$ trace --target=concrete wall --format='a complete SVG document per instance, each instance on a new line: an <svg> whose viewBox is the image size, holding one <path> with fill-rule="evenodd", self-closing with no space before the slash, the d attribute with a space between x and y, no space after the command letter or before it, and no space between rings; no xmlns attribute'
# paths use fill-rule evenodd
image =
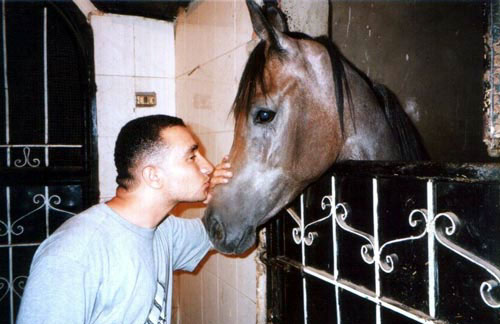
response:
<svg viewBox="0 0 500 324"><path fill-rule="evenodd" d="M176 22L175 35L176 63L176 98L178 115L186 121L200 138L209 159L215 162L220 161L223 155L229 152L233 137L233 117L228 115L235 95L240 77L249 54L255 45L251 22L244 0L196 1L186 12L181 12ZM215 253L211 255L195 274L180 274L180 313L179 319L181 324L220 324L255 323L257 311L255 250L243 257L230 257ZM318 35L327 33L328 5L327 0L303 1L282 1L283 9L291 17L290 28L307 32L314 35ZM205 209L190 207L182 214L187 217L200 217Z"/></svg>
<svg viewBox="0 0 500 324"><path fill-rule="evenodd" d="M96 102L98 133L99 177L100 202L104 202L114 196L116 187L116 171L113 158L114 146L120 128L128 121L145 115L158 114L176 115L175 100L175 61L174 38L174 24L156 20L139 17L101 13L96 10L84 12L89 18L94 36L95 81L97 86ZM157 106L149 108L135 108L135 92L155 92L157 97ZM80 0L77 4L81 7L93 9L86 1ZM177 314L179 299L175 299L173 305L173 315ZM174 287L178 288L178 283L174 281Z"/></svg>
<svg viewBox="0 0 500 324"><path fill-rule="evenodd" d="M251 25L244 1L231 1L199 1L191 5L189 9L180 13L176 22L175 35L176 65L176 91L177 113L179 117L183 118L199 137L208 158L215 163L228 153L233 139L233 120L229 113L241 73L252 45L252 32ZM254 258L255 252L243 257L230 257L215 253L209 256L195 274L184 273L180 274L180 288L178 292L180 300L179 323L216 324L255 323L256 309L256 271ZM203 205L184 206L183 217L200 217L203 212Z"/></svg>
<svg viewBox="0 0 500 324"><path fill-rule="evenodd" d="M332 38L346 57L373 80L387 85L398 97L402 105L416 125L433 160L442 161L492 161L487 155L486 147L482 142L483 125L482 121L483 97L484 48L483 37L487 20L483 15L483 6L481 2L467 1L354 1L333 0L332 5Z"/></svg>
<svg viewBox="0 0 500 324"><path fill-rule="evenodd" d="M174 27L171 23L138 17L108 14L92 14L90 20L94 35L95 79L97 87L96 99L98 134L100 201L105 201L114 196L116 185L115 181L116 173L113 158L114 143L120 129L127 121L142 116L152 114L166 114L175 115L175 77ZM155 92L157 96L157 106L150 108L135 108L135 92Z"/></svg>

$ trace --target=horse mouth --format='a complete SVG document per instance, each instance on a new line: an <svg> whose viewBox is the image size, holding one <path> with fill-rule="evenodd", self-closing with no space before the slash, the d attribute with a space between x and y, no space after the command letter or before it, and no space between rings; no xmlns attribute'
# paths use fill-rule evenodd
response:
<svg viewBox="0 0 500 324"><path fill-rule="evenodd" d="M255 242L255 237L254 232L255 234L255 229L251 227L249 227L244 233L235 248L233 252L234 253L236 254L240 254L252 247Z"/></svg>
<svg viewBox="0 0 500 324"><path fill-rule="evenodd" d="M230 254L239 254L243 253L249 249L254 245L255 241L254 229L252 227L248 227L244 232L239 239L237 238L236 240L230 241L226 239L222 241L219 241L213 245L218 250L223 253Z"/></svg>

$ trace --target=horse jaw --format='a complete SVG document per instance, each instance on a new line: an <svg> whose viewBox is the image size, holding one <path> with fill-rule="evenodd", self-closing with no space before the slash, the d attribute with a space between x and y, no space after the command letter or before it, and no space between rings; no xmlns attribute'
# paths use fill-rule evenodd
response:
<svg viewBox="0 0 500 324"><path fill-rule="evenodd" d="M215 248L220 252L240 254L252 247L255 242L256 228L274 216L294 198L302 190L295 182L288 177L282 169L265 169L260 165L252 162L235 175L229 184L219 186L215 188L212 199L206 209L202 220L211 241Z"/></svg>

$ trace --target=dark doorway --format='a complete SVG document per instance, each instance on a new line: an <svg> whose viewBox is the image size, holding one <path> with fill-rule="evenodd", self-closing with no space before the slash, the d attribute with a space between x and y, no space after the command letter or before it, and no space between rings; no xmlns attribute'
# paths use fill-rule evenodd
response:
<svg viewBox="0 0 500 324"><path fill-rule="evenodd" d="M95 97L92 32L85 18L72 1L55 2L49 1L15 1L3 0L1 4L2 20L0 36L0 82L2 86L0 94L0 318L7 323L14 323L33 255L38 245L61 224L68 218L96 202L98 198L95 111Z"/></svg>

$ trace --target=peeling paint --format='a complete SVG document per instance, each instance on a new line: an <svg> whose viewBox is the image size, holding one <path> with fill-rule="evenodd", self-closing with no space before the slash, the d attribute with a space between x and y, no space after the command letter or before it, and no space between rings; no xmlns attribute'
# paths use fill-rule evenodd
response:
<svg viewBox="0 0 500 324"><path fill-rule="evenodd" d="M256 280L257 286L256 315L256 324L267 324L267 306L266 302L267 298L266 287L267 282L266 277L266 266L261 260L261 256L266 253L266 230L264 227L259 233L259 240L255 259L256 263Z"/></svg>
<svg viewBox="0 0 500 324"><path fill-rule="evenodd" d="M489 68L485 72L483 79L485 89L484 94L483 109L484 123L483 142L487 145L488 154L493 157L500 157L500 5L495 1L491 1L490 6L490 10L488 31L485 35L484 39L486 51L485 59L489 64Z"/></svg>

